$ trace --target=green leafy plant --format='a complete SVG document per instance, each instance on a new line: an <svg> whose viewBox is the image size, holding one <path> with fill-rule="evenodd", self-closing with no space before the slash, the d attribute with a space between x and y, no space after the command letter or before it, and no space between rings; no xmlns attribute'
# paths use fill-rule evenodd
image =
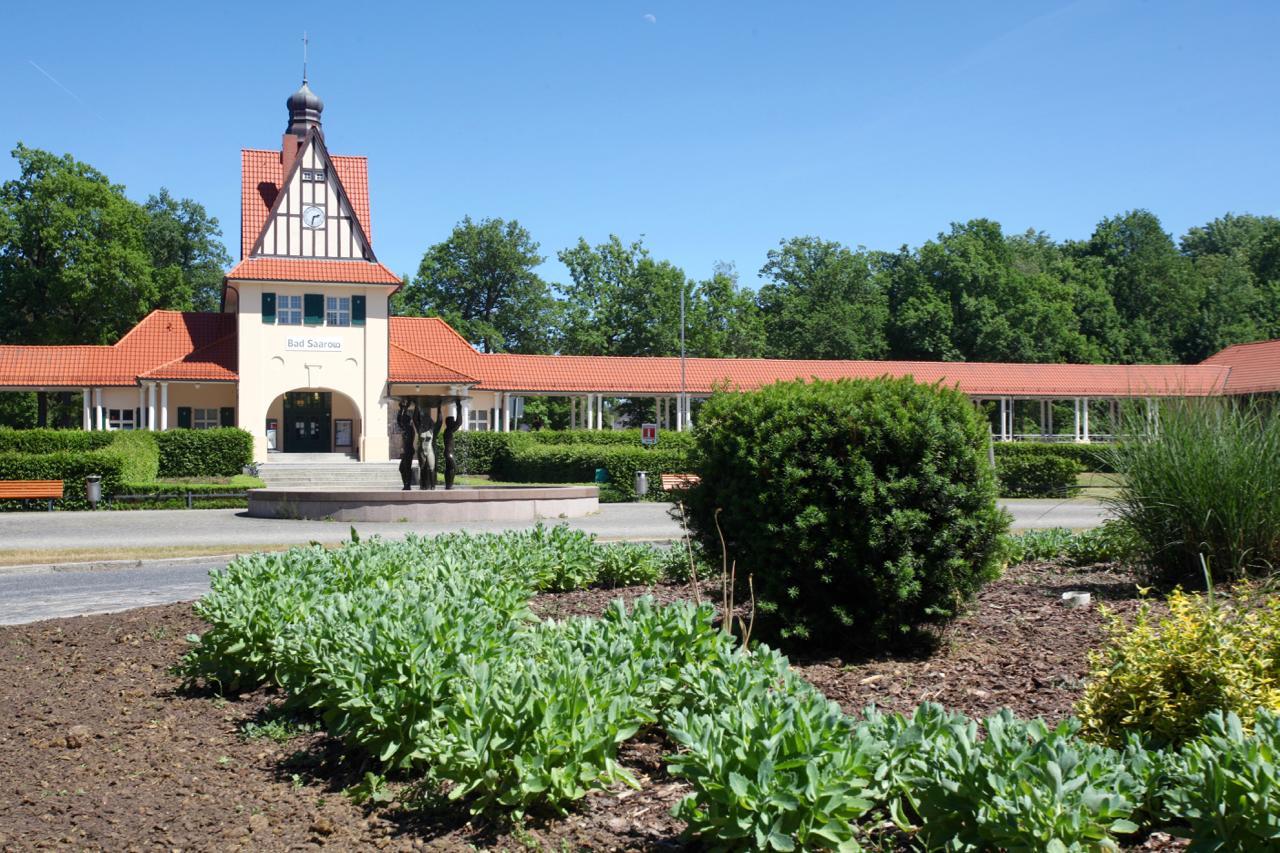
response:
<svg viewBox="0 0 1280 853"><path fill-rule="evenodd" d="M252 460L253 438L247 431L232 426L210 429L176 429L152 433L159 445L159 477L237 476Z"/></svg>
<svg viewBox="0 0 1280 853"><path fill-rule="evenodd" d="M1078 490L1076 478L1085 468L1077 461L1068 457L1045 455L1029 456L1008 456L997 461L997 472L1002 496L1014 498L1069 497Z"/></svg>

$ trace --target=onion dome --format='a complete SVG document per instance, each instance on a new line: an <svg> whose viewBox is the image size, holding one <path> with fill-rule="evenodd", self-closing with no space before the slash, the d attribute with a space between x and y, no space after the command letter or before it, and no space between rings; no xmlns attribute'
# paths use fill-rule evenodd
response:
<svg viewBox="0 0 1280 853"><path fill-rule="evenodd" d="M305 77L299 89L287 99L287 106L289 113L289 122L286 132L303 137L311 127L321 128L321 114L324 108L324 103L309 87Z"/></svg>

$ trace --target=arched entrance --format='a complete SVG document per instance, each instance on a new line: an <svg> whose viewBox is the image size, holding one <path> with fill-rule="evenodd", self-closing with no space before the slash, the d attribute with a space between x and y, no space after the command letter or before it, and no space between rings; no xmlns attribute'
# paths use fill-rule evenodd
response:
<svg viewBox="0 0 1280 853"><path fill-rule="evenodd" d="M355 402L345 394L327 389L297 389L283 393L275 398L268 410L266 427L269 452L286 453L340 453L356 456L359 450L362 421L359 409Z"/></svg>

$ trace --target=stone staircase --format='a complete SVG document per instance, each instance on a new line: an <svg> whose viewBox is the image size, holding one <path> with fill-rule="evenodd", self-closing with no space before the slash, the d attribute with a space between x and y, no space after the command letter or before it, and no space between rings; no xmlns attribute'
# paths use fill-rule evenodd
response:
<svg viewBox="0 0 1280 853"><path fill-rule="evenodd" d="M355 490L400 489L399 462L360 462L348 455L337 453L280 453L270 455L269 461L259 466L259 476L269 488L345 489Z"/></svg>

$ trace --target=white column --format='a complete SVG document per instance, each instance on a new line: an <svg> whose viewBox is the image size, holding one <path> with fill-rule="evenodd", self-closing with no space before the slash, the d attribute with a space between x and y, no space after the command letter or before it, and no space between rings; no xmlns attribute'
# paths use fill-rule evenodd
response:
<svg viewBox="0 0 1280 853"><path fill-rule="evenodd" d="M91 410L92 406L91 403L92 389L88 388L82 388L82 428L85 430L92 430L93 424Z"/></svg>
<svg viewBox="0 0 1280 853"><path fill-rule="evenodd" d="M1081 427L1081 414L1080 397L1073 398L1074 410L1074 439L1077 443L1081 441L1082 432Z"/></svg>
<svg viewBox="0 0 1280 853"><path fill-rule="evenodd" d="M1091 440L1090 435L1089 412L1089 398L1085 397L1083 400L1082 406L1083 410L1083 441L1088 444Z"/></svg>
<svg viewBox="0 0 1280 853"><path fill-rule="evenodd" d="M95 415L95 429L99 431L105 429L102 393L102 389L97 387L94 391Z"/></svg>
<svg viewBox="0 0 1280 853"><path fill-rule="evenodd" d="M1047 434L1051 437L1055 435L1055 431L1053 417L1053 400L1048 400L1046 403L1046 408L1047 416L1046 420L1047 424Z"/></svg>
<svg viewBox="0 0 1280 853"><path fill-rule="evenodd" d="M502 432L508 432L511 430L511 416L512 400L509 393L503 392L501 396L502 418Z"/></svg>
<svg viewBox="0 0 1280 853"><path fill-rule="evenodd" d="M145 395L145 384L139 384L138 388L139 394L137 411L135 418L135 429L144 429L143 424L147 415Z"/></svg>
<svg viewBox="0 0 1280 853"><path fill-rule="evenodd" d="M603 430L603 395L597 395L597 401L596 430Z"/></svg>
<svg viewBox="0 0 1280 853"><path fill-rule="evenodd" d="M147 429L153 431L157 429L158 422L156 409L157 403L157 390L155 382L148 384L147 424Z"/></svg>
<svg viewBox="0 0 1280 853"><path fill-rule="evenodd" d="M159 429L163 431L168 429L168 412L169 408L168 399L168 382L160 382L160 400Z"/></svg>
<svg viewBox="0 0 1280 853"><path fill-rule="evenodd" d="M464 397L461 401L461 423L458 428L463 431L469 430L469 417L471 401L469 397ZM454 391L455 395L460 396L461 391Z"/></svg>

